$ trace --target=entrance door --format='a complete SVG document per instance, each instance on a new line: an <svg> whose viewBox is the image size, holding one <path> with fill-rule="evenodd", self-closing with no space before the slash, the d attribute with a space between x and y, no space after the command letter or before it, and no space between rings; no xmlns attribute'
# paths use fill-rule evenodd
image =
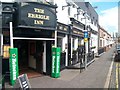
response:
<svg viewBox="0 0 120 90"><path fill-rule="evenodd" d="M35 56L36 60L36 70L41 73L43 73L43 56L44 48L43 41L36 41L36 58Z"/></svg>
<svg viewBox="0 0 120 90"><path fill-rule="evenodd" d="M36 42L34 41L29 41L29 51L28 49L29 54L29 58L28 63L30 68L35 69L36 69L36 57L35 59L34 55L36 52Z"/></svg>
<svg viewBox="0 0 120 90"><path fill-rule="evenodd" d="M43 41L30 41L29 44L29 67L34 69L38 72L42 73L43 71L43 56L44 48Z"/></svg>

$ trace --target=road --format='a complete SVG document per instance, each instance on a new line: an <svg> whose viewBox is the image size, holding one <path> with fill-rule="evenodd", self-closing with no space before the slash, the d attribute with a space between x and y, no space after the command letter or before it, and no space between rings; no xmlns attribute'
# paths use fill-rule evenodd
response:
<svg viewBox="0 0 120 90"><path fill-rule="evenodd" d="M114 62L111 76L109 88L114 89L112 88L116 88L116 90L119 90L120 88L120 62Z"/></svg>

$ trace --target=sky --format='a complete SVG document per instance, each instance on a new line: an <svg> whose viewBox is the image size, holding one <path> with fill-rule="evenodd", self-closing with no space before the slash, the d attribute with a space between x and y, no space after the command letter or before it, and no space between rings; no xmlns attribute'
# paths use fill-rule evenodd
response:
<svg viewBox="0 0 120 90"><path fill-rule="evenodd" d="M101 0L95 0L97 1L94 0L92 3L90 0L90 4L91 3L93 7L96 6L98 7L95 9L97 12L99 16L99 22L100 26L101 26L107 31L109 32L107 33L111 33L110 34L118 32L118 1L116 0L103 0L105 1Z"/></svg>
<svg viewBox="0 0 120 90"><path fill-rule="evenodd" d="M100 26L102 26L105 30L109 32L110 34L114 32L118 32L118 1L120 0L74 0L80 2L81 1L90 2L94 8L95 6L99 7L95 9L97 12L99 16L99 22ZM1 1L7 1L8 2L13 0L0 0Z"/></svg>

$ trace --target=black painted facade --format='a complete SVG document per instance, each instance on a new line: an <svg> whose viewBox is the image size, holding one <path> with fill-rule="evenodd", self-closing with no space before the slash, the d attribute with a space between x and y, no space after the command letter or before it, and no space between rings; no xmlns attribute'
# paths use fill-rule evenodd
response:
<svg viewBox="0 0 120 90"><path fill-rule="evenodd" d="M57 34L58 40L61 38L62 41L64 37L65 38L67 35L68 37L69 31L69 26L61 23L59 22L57 22ZM64 51L61 51L61 55L60 64L60 68L61 70L65 68L66 68L66 61L67 53L65 53L68 52L68 46L68 42L64 43L65 42L61 43L62 45L61 44L61 48L63 44L64 46L65 44L65 49L64 50L66 49L67 51L66 52ZM58 44L59 47L59 42ZM56 41L58 42L60 41L58 41ZM68 38L67 39L68 41Z"/></svg>
<svg viewBox="0 0 120 90"><path fill-rule="evenodd" d="M81 62L82 57L83 59L83 54L82 56L84 49L84 45L79 45L81 44L80 41L84 39L84 34L83 30L85 29L85 25L80 22L77 20L73 18L70 18L70 19L72 23L72 25L71 25L69 33L70 33L69 36L69 40L68 44L69 42L68 47L68 55L69 65L73 65L77 63ZM78 48L75 50L72 50L72 52L71 54L71 50L72 48L73 49L73 46L72 47L71 49L71 46L72 45L74 44L75 43L71 44L71 39L72 37L73 39L76 38L78 39Z"/></svg>
<svg viewBox="0 0 120 90"><path fill-rule="evenodd" d="M53 5L46 4L34 2L26 2L20 3L21 2L17 2L13 3L2 3L2 25L3 41L3 45L9 45L10 47L10 37L9 30L10 30L9 26L9 22L13 22L13 36L15 37L38 38L54 38L54 34L56 29L57 22L56 11L57 6ZM18 51L20 57L18 62L22 62L20 60L25 59L29 53L29 50L25 48L27 48L29 47L28 43L30 42L30 43L34 41L36 45L36 52L41 51L43 51L42 48L42 46L37 46L42 43L42 45L44 41L46 42L46 51L47 49L46 58L46 70L45 74L51 75L51 69L52 57L51 53L52 45L54 44L54 40L45 40L44 39L39 42L35 40L14 40L14 47L17 47L19 52ZM4 58L3 56L3 74L9 73L9 58ZM39 63L37 59L36 61L36 71L42 72L38 69L42 62L43 63L42 61L40 62ZM21 56L25 50L26 55L25 56ZM26 62L23 62L25 65L25 63L28 64L27 60ZM39 47L42 49L40 51L39 48ZM26 53L25 49L26 50L28 50ZM28 46L28 47L26 46L27 44ZM22 53L22 54L19 53L23 52ZM33 53L31 52L30 52L31 54ZM24 49L23 51L21 50ZM42 73L44 73L43 71ZM24 42L26 43L23 43Z"/></svg>

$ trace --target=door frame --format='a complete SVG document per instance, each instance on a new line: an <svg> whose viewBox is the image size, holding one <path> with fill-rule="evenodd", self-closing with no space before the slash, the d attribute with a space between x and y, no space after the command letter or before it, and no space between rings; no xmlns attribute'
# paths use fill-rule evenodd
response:
<svg viewBox="0 0 120 90"><path fill-rule="evenodd" d="M0 34L0 36L1 40L0 38L1 43L0 47L1 49L0 54L2 57L3 53L3 34Z"/></svg>
<svg viewBox="0 0 120 90"><path fill-rule="evenodd" d="M43 55L43 72L46 73L46 41L43 41L44 50Z"/></svg>
<svg viewBox="0 0 120 90"><path fill-rule="evenodd" d="M36 69L36 60L32 54L35 54L36 51L36 42L32 40L32 41L28 41L28 67L32 68L32 69ZM30 49L32 48L31 44L34 44L33 48L34 47L34 51ZM32 66L30 66L31 65L30 62L32 62ZM30 58L32 58L30 59ZM32 52L31 52L32 51ZM34 61L34 62L33 62ZM33 63L34 63L34 64ZM33 66L34 65L34 66Z"/></svg>
<svg viewBox="0 0 120 90"><path fill-rule="evenodd" d="M46 54L46 50L47 46L46 48L46 42L49 41L55 41L55 38L29 38L19 37L15 37L12 39L21 40L31 40L35 41L33 40L43 41L44 48L43 57L43 72L46 73L47 73L47 65L46 67L47 62L46 57L47 59Z"/></svg>
<svg viewBox="0 0 120 90"><path fill-rule="evenodd" d="M42 41L43 42L43 46L44 50L43 48L44 51L43 52L42 65L42 70L45 74L46 72L46 41ZM37 41L33 40L28 42L29 44L29 50L30 48L30 43L35 43L35 53L36 51L36 42ZM30 53L30 49L29 51L28 55L29 53L28 58L29 58L31 51ZM37 70L37 65L36 68ZM42 40L38 40L40 41Z"/></svg>

